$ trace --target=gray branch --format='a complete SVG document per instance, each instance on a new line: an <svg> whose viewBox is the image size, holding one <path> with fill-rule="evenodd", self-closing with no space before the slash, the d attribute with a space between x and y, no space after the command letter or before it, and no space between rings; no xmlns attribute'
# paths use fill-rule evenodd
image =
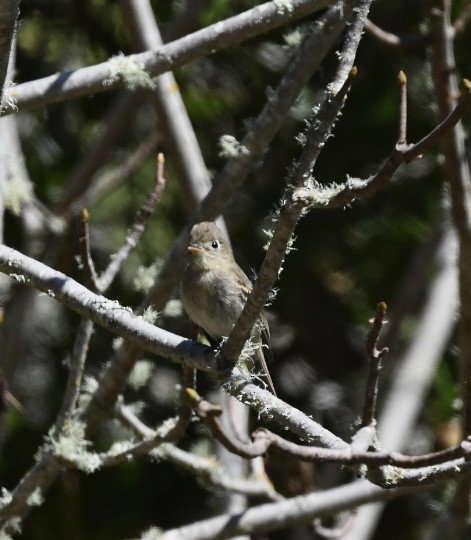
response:
<svg viewBox="0 0 471 540"><path fill-rule="evenodd" d="M8 114L25 109L126 86L126 74L129 70L134 72L138 69L146 72L152 77L182 66L197 58L208 55L318 11L332 4L335 0L292 0L287 6L275 1L265 3L235 16L219 22L151 51L123 57L72 71L49 76L41 79L21 84L5 93L7 100L3 114Z"/></svg>

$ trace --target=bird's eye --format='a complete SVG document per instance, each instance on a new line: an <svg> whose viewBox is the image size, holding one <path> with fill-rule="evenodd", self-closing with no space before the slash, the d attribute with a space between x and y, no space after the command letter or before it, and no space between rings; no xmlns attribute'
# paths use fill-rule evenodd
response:
<svg viewBox="0 0 471 540"><path fill-rule="evenodd" d="M220 246L220 242L218 240L214 240L213 242L212 240L211 247L214 249L218 249Z"/></svg>

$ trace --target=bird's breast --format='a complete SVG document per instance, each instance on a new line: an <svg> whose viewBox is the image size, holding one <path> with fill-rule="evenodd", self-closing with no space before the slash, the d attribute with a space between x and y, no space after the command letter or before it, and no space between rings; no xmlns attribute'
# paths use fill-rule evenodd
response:
<svg viewBox="0 0 471 540"><path fill-rule="evenodd" d="M181 287L181 298L185 309L192 320L212 337L216 339L229 335L244 306L245 300L237 286L232 284L224 273L218 272L192 272L188 269L183 276Z"/></svg>

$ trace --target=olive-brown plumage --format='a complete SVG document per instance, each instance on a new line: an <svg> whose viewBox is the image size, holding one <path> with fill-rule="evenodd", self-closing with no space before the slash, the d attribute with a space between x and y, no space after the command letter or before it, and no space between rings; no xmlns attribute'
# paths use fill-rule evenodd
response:
<svg viewBox="0 0 471 540"><path fill-rule="evenodd" d="M193 226L190 236L190 241L188 249L188 263L181 282L180 291L183 305L189 316L214 342L229 335L243 308L252 287L251 282L235 260L231 250L217 225L212 222L202 222ZM260 324L254 329L253 337L258 341L268 341L269 333L267 321L261 316ZM256 352L256 359L262 367L266 375L271 389L276 396L262 350L259 348Z"/></svg>

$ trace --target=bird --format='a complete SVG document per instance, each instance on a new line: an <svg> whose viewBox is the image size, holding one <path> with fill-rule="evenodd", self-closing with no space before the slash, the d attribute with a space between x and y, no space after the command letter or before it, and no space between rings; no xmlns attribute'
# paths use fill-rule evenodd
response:
<svg viewBox="0 0 471 540"><path fill-rule="evenodd" d="M252 283L234 259L233 253L222 232L214 222L201 222L194 225L191 230L188 251L188 261L180 285L180 294L183 306L191 320L203 330L212 345L216 344L229 335L244 307L252 288ZM269 352L269 328L265 317L262 313L252 332L252 337L255 342L266 344L263 348ZM272 392L276 396L274 387L261 346L255 352L256 360L262 368Z"/></svg>

